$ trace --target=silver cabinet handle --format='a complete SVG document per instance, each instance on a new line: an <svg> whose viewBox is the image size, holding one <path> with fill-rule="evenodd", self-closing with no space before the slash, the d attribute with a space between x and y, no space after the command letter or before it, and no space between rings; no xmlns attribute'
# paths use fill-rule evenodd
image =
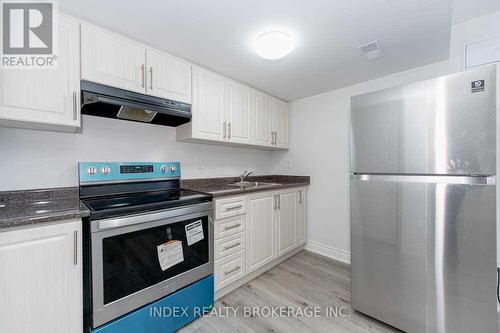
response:
<svg viewBox="0 0 500 333"><path fill-rule="evenodd" d="M74 120L77 120L77 93L75 90L73 93L73 116Z"/></svg>
<svg viewBox="0 0 500 333"><path fill-rule="evenodd" d="M231 139L231 122L229 122L228 125L228 139Z"/></svg>
<svg viewBox="0 0 500 333"><path fill-rule="evenodd" d="M73 260L74 265L78 265L78 232L76 229L74 232L74 262Z"/></svg>
<svg viewBox="0 0 500 333"><path fill-rule="evenodd" d="M224 122L223 125L223 138L226 138L226 124L228 123Z"/></svg>
<svg viewBox="0 0 500 333"><path fill-rule="evenodd" d="M153 67L150 67L150 89L153 90Z"/></svg>
<svg viewBox="0 0 500 333"><path fill-rule="evenodd" d="M241 209L244 207L241 205L237 206L235 206L227 208L225 208L226 213L228 211L232 211Z"/></svg>
<svg viewBox="0 0 500 333"><path fill-rule="evenodd" d="M236 225L226 226L225 225L224 230L228 230L240 227L242 225L240 224L234 224Z"/></svg>
<svg viewBox="0 0 500 333"><path fill-rule="evenodd" d="M302 191L299 191L299 204L302 204Z"/></svg>
<svg viewBox="0 0 500 333"><path fill-rule="evenodd" d="M144 88L145 88L145 66L143 63L141 66L141 87Z"/></svg>
<svg viewBox="0 0 500 333"><path fill-rule="evenodd" d="M277 132L274 132L274 145L277 145Z"/></svg>
<svg viewBox="0 0 500 333"><path fill-rule="evenodd" d="M228 275L239 270L240 270L241 267L240 266L236 266L236 267L228 271L225 271L224 274L227 275Z"/></svg>
<svg viewBox="0 0 500 333"><path fill-rule="evenodd" d="M280 209L280 196L278 193L277 198L277 209Z"/></svg>
<svg viewBox="0 0 500 333"><path fill-rule="evenodd" d="M240 242L236 242L238 243L234 243L233 245L228 246L224 246L224 249L227 250L237 247L242 244Z"/></svg>
<svg viewBox="0 0 500 333"><path fill-rule="evenodd" d="M273 195L273 209L277 209L277 195Z"/></svg>

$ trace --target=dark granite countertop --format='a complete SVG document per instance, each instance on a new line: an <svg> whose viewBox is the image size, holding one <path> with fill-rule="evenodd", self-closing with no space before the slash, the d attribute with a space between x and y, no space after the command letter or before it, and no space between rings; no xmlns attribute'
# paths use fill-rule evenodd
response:
<svg viewBox="0 0 500 333"><path fill-rule="evenodd" d="M44 223L59 222L62 220L80 218L90 215L90 213L86 206L79 200L78 193L78 188L62 188L38 190L14 191L0 192L0 232L9 230L15 228L24 227Z"/></svg>
<svg viewBox="0 0 500 333"><path fill-rule="evenodd" d="M10 191L0 192L0 232L12 229L33 226L44 223L57 223L63 220L69 220L89 216L90 212L86 206L79 200L77 187L34 190ZM269 176L258 176L248 177L247 181L258 182L267 182L277 184L270 186L265 186L247 189L227 185L239 181L239 177L192 179L181 180L181 188L212 194L214 198L226 196L238 195L256 192L306 186L310 184L310 176L295 176L271 175Z"/></svg>
<svg viewBox="0 0 500 333"><path fill-rule="evenodd" d="M230 196L250 193L262 191L277 190L297 187L308 186L310 183L310 176L304 176L272 175L267 175L263 176L256 176L248 177L246 180L253 182L267 182L276 184L277 185L248 188L243 188L228 185L240 181L239 177L212 178L194 179L187 179L181 180L181 188L191 190L212 194L214 198L226 196Z"/></svg>

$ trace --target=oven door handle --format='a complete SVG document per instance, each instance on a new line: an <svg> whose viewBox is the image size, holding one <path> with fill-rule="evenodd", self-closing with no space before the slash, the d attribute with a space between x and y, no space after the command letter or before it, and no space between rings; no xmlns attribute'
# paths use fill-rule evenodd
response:
<svg viewBox="0 0 500 333"><path fill-rule="evenodd" d="M213 206L212 202L200 204L158 212L132 216L128 217L116 218L99 221L96 225L97 227L97 231L101 231L124 227L129 226L160 220L171 218L184 215L212 210ZM213 224L213 220L211 223Z"/></svg>

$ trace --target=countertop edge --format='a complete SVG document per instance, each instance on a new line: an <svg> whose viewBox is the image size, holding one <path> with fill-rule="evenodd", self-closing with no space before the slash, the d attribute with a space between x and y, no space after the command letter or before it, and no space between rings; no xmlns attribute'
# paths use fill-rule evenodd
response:
<svg viewBox="0 0 500 333"><path fill-rule="evenodd" d="M32 228L45 226L59 224L67 220L67 222L73 222L69 220L81 219L90 215L90 211L85 208L85 209L77 211L59 212L51 214L40 216L25 216L17 218L8 219L0 221L0 233L3 232L11 231L28 228Z"/></svg>
<svg viewBox="0 0 500 333"><path fill-rule="evenodd" d="M261 188L249 189L243 190L239 189L234 191L232 190L216 192L206 192L212 194L214 199L222 197L234 196L241 195L248 195L261 192L267 192L276 191L293 188L306 187L310 185L309 183L296 183L292 184L284 184L280 185Z"/></svg>
<svg viewBox="0 0 500 333"><path fill-rule="evenodd" d="M250 177L247 180L261 182L266 181L268 182L279 183L279 185L259 187L247 189L242 189L237 187L231 188L226 185L240 180L236 177L207 178L199 179L188 179L181 181L181 188L209 194L213 196L214 200L218 198L231 196L246 195L262 192L273 191L277 191L291 188L306 187L310 186L310 176L277 175L263 175Z"/></svg>
<svg viewBox="0 0 500 333"><path fill-rule="evenodd" d="M0 202L3 206L0 209L0 232L4 232L14 230L56 224L68 220L80 219L89 216L90 212L86 205L78 198L78 187L65 187L59 188L9 191L0 192ZM48 210L39 214L34 214L33 209L33 205L41 204L40 208ZM47 208L42 208L45 203L37 201L48 201L56 204ZM7 211L2 211L3 207Z"/></svg>

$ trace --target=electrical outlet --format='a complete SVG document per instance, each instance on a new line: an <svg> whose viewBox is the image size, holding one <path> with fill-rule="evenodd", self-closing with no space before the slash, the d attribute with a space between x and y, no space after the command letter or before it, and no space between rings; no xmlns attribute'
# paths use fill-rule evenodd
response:
<svg viewBox="0 0 500 333"><path fill-rule="evenodd" d="M198 160L198 169L205 169L206 165L206 160L201 157L199 157Z"/></svg>

